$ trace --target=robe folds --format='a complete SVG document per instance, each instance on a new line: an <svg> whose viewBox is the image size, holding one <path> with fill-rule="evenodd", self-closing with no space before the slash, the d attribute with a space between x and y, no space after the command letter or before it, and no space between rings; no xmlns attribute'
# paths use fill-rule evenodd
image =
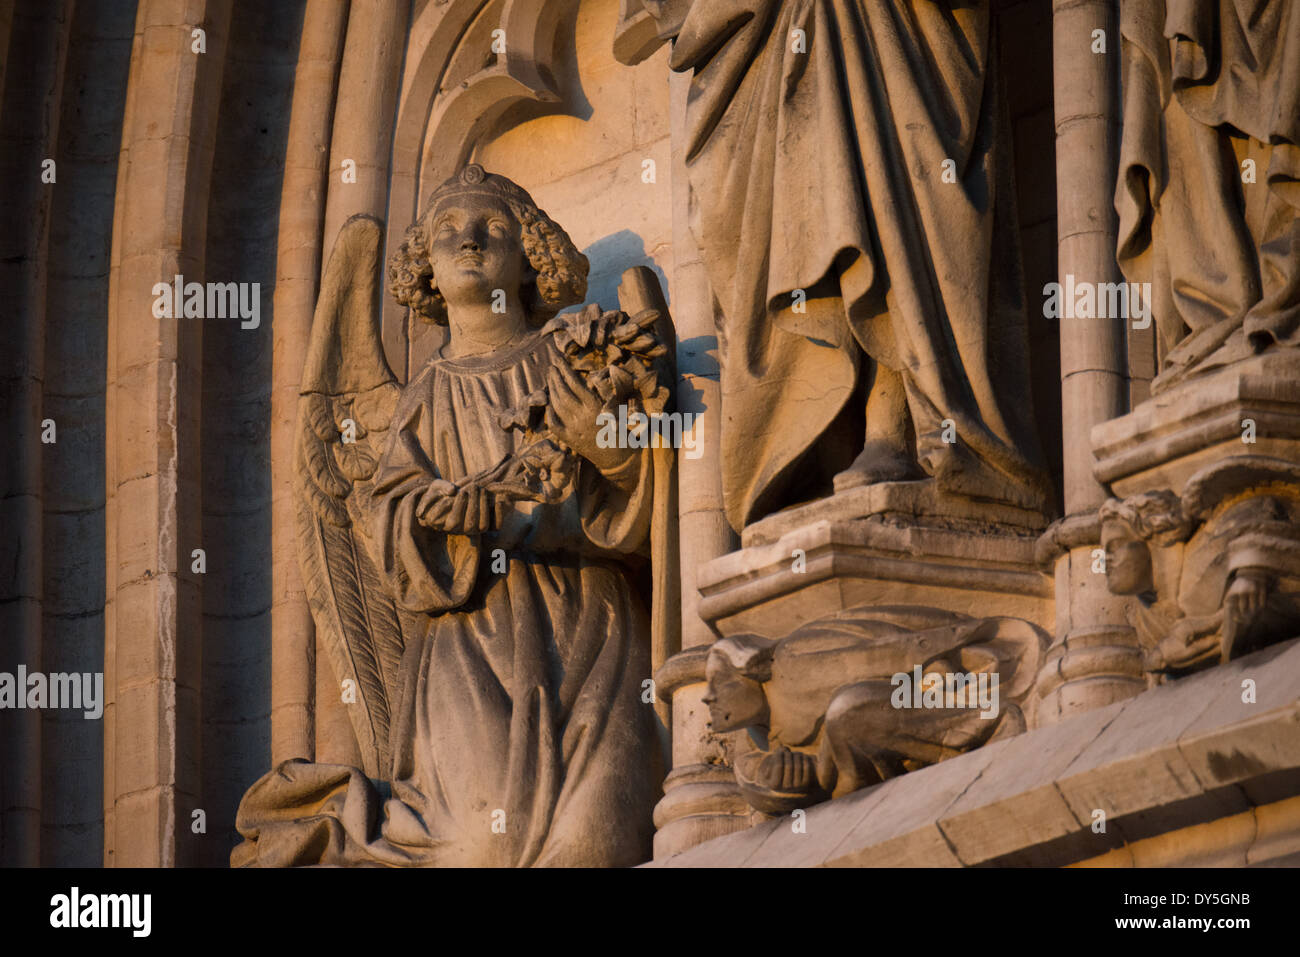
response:
<svg viewBox="0 0 1300 957"><path fill-rule="evenodd" d="M1161 362L1153 394L1272 346L1300 346L1300 5L1288 0L1147 0L1120 5L1123 52L1123 129L1115 204L1119 217L1118 260L1127 281L1149 283Z"/></svg>
<svg viewBox="0 0 1300 957"><path fill-rule="evenodd" d="M238 828L250 840L234 855L233 863L464 866L629 866L651 858L652 810L661 776L652 707L642 701L642 683L650 674L650 623L635 574L649 550L655 483L655 456L643 450L613 482L585 460L576 460L572 493L558 503L521 505L492 533L459 536L426 529L414 518L417 503L432 479L461 480L494 466L527 440L521 432L503 430L496 417L545 387L547 370L563 359L549 337L534 333L520 344L490 355L459 360L435 358L404 388L369 497L370 541L382 577L399 608L407 641L396 710L391 798L384 800L359 769L288 761L257 782L240 809Z"/></svg>
<svg viewBox="0 0 1300 957"><path fill-rule="evenodd" d="M688 102L686 162L692 189L692 224L719 307L718 334L721 371L723 496L728 519L738 529L787 504L794 474L856 393L866 357L901 375L921 461L930 474L959 472L937 460L962 455L972 488L993 489L1007 503L1038 511L1046 509L1049 492L1032 415L1026 319L1008 151L988 5L906 0L696 0L685 16L672 53L672 69L693 72ZM958 444L939 441L947 419L955 426Z"/></svg>

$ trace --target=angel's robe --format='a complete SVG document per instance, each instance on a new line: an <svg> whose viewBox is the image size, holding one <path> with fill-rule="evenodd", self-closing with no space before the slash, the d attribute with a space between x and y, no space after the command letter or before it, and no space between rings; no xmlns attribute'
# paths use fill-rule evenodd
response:
<svg viewBox="0 0 1300 957"><path fill-rule="evenodd" d="M654 492L652 455L644 451L632 456L616 484L584 460L577 460L573 493L557 504L537 504L496 533L470 536L432 531L415 520L416 505L433 478L457 481L494 466L525 440L519 431L505 431L497 417L545 386L547 369L563 359L550 337L533 333L521 345L486 356L459 360L435 358L404 388L370 496L371 538L378 567L401 610L406 641L395 724L392 798L383 803L360 770L338 766L289 762L254 786L241 809L241 832L257 831L257 864L276 866L308 863L455 866L627 866L650 859L658 748L652 708L642 700L642 682L650 675L649 624L632 556L647 551Z"/></svg>

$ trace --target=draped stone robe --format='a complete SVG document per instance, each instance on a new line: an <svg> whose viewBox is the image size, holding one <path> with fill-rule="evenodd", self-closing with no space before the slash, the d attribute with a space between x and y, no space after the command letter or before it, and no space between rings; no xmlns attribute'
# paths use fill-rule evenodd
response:
<svg viewBox="0 0 1300 957"><path fill-rule="evenodd" d="M1040 511L1049 496L1029 399L1026 321L1010 169L987 3L959 4L919 0L694 0L676 38L671 66L693 74L687 109L687 164L692 190L692 222L720 309L723 492L728 518L737 529L790 502L787 490L857 390L865 356L901 374L922 463L928 471L965 472L976 495ZM956 427L957 443L939 440L947 419Z"/></svg>
<svg viewBox="0 0 1300 957"><path fill-rule="evenodd" d="M258 842L257 864L373 863L451 866L630 866L650 859L657 748L651 706L641 701L641 682L650 675L649 620L635 580L632 555L646 551L653 504L653 465L648 450L634 455L616 484L583 459L576 462L575 491L559 504L538 504L506 521L499 533L468 536L431 531L415 521L415 505L432 479L460 480L495 465L524 440L521 433L504 431L496 416L545 386L547 369L563 359L548 336L534 334L521 344L484 357L433 360L405 387L372 491L372 536L378 565L405 618L403 634L419 636L405 650L397 721L392 798L384 807L360 770L292 762L257 783L241 808L240 831ZM495 548L507 558L504 572L493 571Z"/></svg>
<svg viewBox="0 0 1300 957"><path fill-rule="evenodd" d="M1151 388L1157 392L1270 347L1300 345L1300 5L1290 0L1146 0L1121 4L1124 79L1123 132L1115 202L1119 217L1118 260L1128 281L1150 283L1162 367Z"/></svg>

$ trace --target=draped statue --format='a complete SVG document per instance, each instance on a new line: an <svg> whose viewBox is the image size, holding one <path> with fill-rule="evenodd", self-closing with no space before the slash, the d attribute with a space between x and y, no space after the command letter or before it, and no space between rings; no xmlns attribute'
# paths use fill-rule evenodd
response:
<svg viewBox="0 0 1300 957"><path fill-rule="evenodd" d="M435 191L390 264L390 292L420 317L449 326L449 342L401 388L382 357L377 302L382 227L370 217L353 217L341 231L323 278L302 387L296 483L304 576L316 625L348 700L364 768L286 761L255 783L242 801L236 825L246 839L231 860L242 865L370 864L458 866L632 865L650 859L653 808L662 774L654 713L642 690L651 670L651 629L668 627L673 569L658 567L652 589L647 559L667 562L672 450L596 441L598 415L624 406L645 416L665 409L672 381L662 316L653 311L555 313L585 296L588 263L561 228L516 184L471 164Z"/></svg>
<svg viewBox="0 0 1300 957"><path fill-rule="evenodd" d="M737 529L789 504L855 485L929 479L948 495L1045 512L1051 498L1034 427L1028 373L1026 318L1008 144L988 5L914 0L680 0L645 5L654 16L680 18L670 63L676 71L693 71L687 108L686 163L692 189L692 223L717 302L722 409L722 483L726 514Z"/></svg>
<svg viewBox="0 0 1300 957"><path fill-rule="evenodd" d="M1150 283L1161 363L1153 393L1264 351L1300 345L1300 6L1289 0L1149 0L1121 5L1123 53L1123 130L1116 204L1119 215L1118 260L1128 281Z"/></svg>

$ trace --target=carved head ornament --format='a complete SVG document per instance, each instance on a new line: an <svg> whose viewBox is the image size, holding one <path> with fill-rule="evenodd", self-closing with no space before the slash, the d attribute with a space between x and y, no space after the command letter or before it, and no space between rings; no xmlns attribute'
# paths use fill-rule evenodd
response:
<svg viewBox="0 0 1300 957"><path fill-rule="evenodd" d="M1191 523L1184 514L1178 497L1168 489L1140 493L1124 500L1110 498L1100 507L1101 544L1105 551L1105 571L1110 592L1120 595L1139 595L1151 593L1154 588L1154 568L1150 546L1168 547L1186 539L1191 530Z"/></svg>

